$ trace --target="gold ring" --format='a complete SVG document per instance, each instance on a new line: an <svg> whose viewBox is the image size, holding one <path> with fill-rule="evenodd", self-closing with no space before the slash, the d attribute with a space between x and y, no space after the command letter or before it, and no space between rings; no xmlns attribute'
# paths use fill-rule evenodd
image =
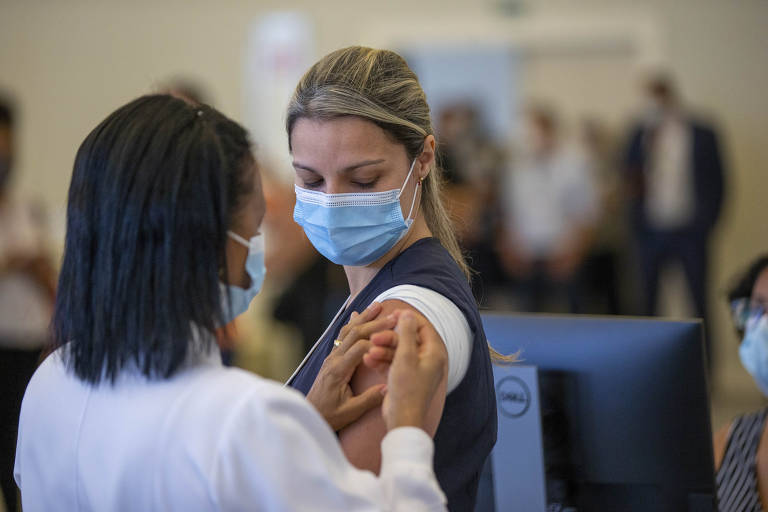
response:
<svg viewBox="0 0 768 512"><path fill-rule="evenodd" d="M341 345L342 341L343 340L336 339L333 343L335 348Z"/></svg>

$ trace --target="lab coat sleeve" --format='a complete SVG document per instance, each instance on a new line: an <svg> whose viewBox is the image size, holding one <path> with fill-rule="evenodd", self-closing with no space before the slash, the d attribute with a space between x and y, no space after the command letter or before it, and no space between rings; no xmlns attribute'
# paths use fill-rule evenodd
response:
<svg viewBox="0 0 768 512"><path fill-rule="evenodd" d="M370 472L356 469L345 458L335 434L303 396L291 390L269 385L246 397L226 420L211 477L212 493L218 509L223 511L256 509L270 511L296 510L395 511L422 511L445 510L445 497L437 483L432 466L433 442L424 431L414 428L398 428L389 433L382 442L382 469L379 478Z"/></svg>

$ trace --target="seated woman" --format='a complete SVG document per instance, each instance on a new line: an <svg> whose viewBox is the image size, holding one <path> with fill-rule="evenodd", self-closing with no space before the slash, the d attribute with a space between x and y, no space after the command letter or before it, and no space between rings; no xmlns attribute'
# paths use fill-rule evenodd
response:
<svg viewBox="0 0 768 512"><path fill-rule="evenodd" d="M415 75L395 52L352 46L327 55L311 67L298 84L287 111L287 133L296 175L296 202L294 217L317 250L330 260L345 267L351 296L288 382L311 398L311 389L335 343L343 335L352 311L358 311L374 301L381 301L384 315L396 309L411 310L419 319L419 334L441 337L448 361L444 378L426 412L429 431L435 438L435 471L452 510L473 510L479 474L496 438L497 418L489 349L468 280L469 273L440 198L441 174L435 163L435 139L426 98ZM379 446L386 430L380 409L374 409L338 433L346 456L358 467L380 472L382 456ZM352 379L352 388L356 395L387 380L386 371L360 366ZM385 355L390 348L382 345L373 349Z"/></svg>
<svg viewBox="0 0 768 512"><path fill-rule="evenodd" d="M714 449L719 510L725 512L768 510L768 411L768 407L740 416L721 429L714 437ZM745 368L752 376L763 394L768 395L768 317L766 313L768 306L768 254L756 260L737 282L728 297L731 304L736 327L742 340L739 349L740 359Z"/></svg>
<svg viewBox="0 0 768 512"><path fill-rule="evenodd" d="M260 177L245 130L210 107L194 106L167 95L141 97L112 113L90 133L78 151L69 192L66 244L55 309L54 334L58 349L43 362L26 389L21 415L15 473L25 512L60 510L128 511L443 510L445 501L432 469L433 442L425 432L424 411L443 377L444 355L440 338L419 335L412 313L375 319L382 307L376 304L351 320L351 330L326 363L331 375L312 389L320 415L299 393L241 370L223 367L215 339L218 329L246 308L264 280L264 243L259 231L265 208ZM340 429L383 400L379 389L362 400L352 397L348 379L370 348L370 339L396 346L382 407L387 434L382 442L383 461L380 477L349 465L329 424Z"/></svg>

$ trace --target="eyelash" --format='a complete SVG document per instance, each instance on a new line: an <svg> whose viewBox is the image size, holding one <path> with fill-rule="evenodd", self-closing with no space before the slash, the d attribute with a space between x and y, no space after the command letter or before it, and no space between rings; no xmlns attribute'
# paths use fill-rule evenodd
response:
<svg viewBox="0 0 768 512"><path fill-rule="evenodd" d="M323 182L323 180L317 180L319 181L311 182L304 182L305 187L308 188L312 189L319 188L320 186Z"/></svg>
<svg viewBox="0 0 768 512"><path fill-rule="evenodd" d="M369 189L374 188L375 185L377 180L376 180L369 182L365 183L357 182L353 182L353 185L360 187L362 189Z"/></svg>
<svg viewBox="0 0 768 512"><path fill-rule="evenodd" d="M370 189L375 187L377 180L365 183L359 182L352 182L353 185L365 190L366 189ZM320 180L313 182L305 182L304 184L306 188L315 189L319 188L322 184L324 180Z"/></svg>

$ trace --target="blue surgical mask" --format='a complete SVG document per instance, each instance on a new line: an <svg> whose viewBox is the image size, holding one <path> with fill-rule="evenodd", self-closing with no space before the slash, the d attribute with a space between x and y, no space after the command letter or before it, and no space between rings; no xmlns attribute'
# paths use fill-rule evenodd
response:
<svg viewBox="0 0 768 512"><path fill-rule="evenodd" d="M764 395L768 396L768 316L763 314L760 318L754 319L747 324L744 338L741 343L739 350L739 355L743 365L753 378Z"/></svg>
<svg viewBox="0 0 768 512"><path fill-rule="evenodd" d="M412 175L416 160L415 159L401 188L384 192L328 194L309 190L296 186L296 203L294 211L294 221L301 225L310 241L317 250L334 263L349 266L364 266L374 262L388 252L399 241L405 236L413 222L412 216L417 196L416 191L407 218L403 218L400 202L400 197Z"/></svg>
<svg viewBox="0 0 768 512"><path fill-rule="evenodd" d="M233 232L228 231L228 236L249 249L249 253L246 262L245 268L251 280L251 284L247 289L232 285L227 285L220 282L221 294L225 317L225 323L229 323L236 317L245 312L253 299L259 292L262 286L266 272L265 263L264 237L260 234L253 237L249 241Z"/></svg>

